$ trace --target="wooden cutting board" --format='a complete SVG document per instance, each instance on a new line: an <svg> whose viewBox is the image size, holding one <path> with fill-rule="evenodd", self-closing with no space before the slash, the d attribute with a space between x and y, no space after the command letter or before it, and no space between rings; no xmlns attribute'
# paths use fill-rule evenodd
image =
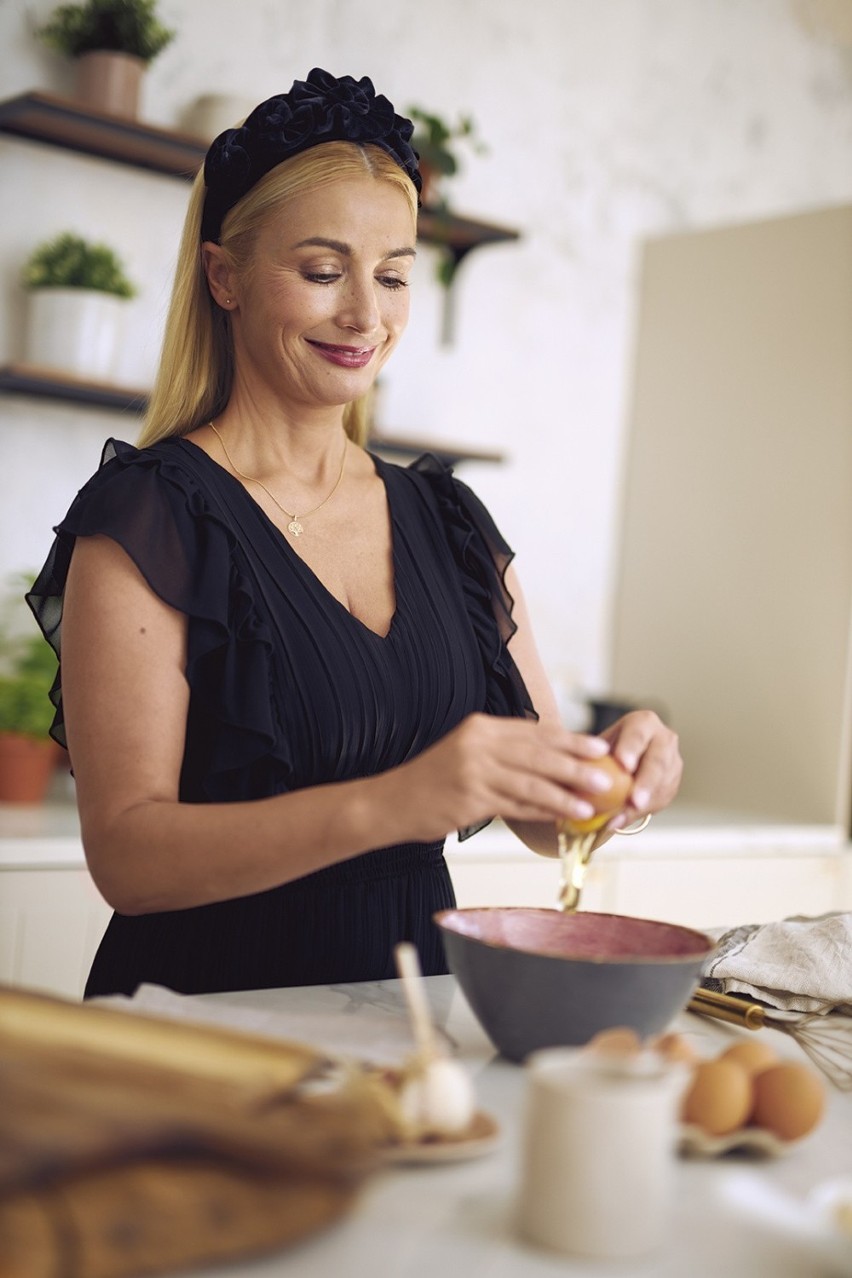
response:
<svg viewBox="0 0 852 1278"><path fill-rule="evenodd" d="M55 1000L0 988L0 1278L127 1278L251 1256L294 1242L338 1219L349 1208L363 1180L378 1163L377 1149L387 1137L387 1119L365 1088L343 1086L311 1094L305 1082L322 1074L327 1060L308 1047Z"/></svg>

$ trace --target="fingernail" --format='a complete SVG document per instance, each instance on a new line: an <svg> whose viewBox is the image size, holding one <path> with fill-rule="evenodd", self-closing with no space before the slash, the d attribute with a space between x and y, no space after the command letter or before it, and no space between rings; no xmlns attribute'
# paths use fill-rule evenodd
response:
<svg viewBox="0 0 852 1278"><path fill-rule="evenodd" d="M582 799L575 799L571 805L568 815L583 820L591 818L595 813L596 810L593 805Z"/></svg>
<svg viewBox="0 0 852 1278"><path fill-rule="evenodd" d="M631 806L637 810L641 814L646 810L650 802L650 793L645 789L640 787L635 789L630 798Z"/></svg>
<svg viewBox="0 0 852 1278"><path fill-rule="evenodd" d="M585 788L594 792L604 792L612 788L613 780L611 776L601 771L596 770L586 773L584 782Z"/></svg>

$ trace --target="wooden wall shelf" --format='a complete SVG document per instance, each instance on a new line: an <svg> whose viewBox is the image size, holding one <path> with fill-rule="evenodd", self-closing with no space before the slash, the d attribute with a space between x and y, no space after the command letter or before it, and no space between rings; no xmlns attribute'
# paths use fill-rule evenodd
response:
<svg viewBox="0 0 852 1278"><path fill-rule="evenodd" d="M43 398L84 406L123 412L136 416L141 415L147 407L147 391L82 380L50 370L18 363L0 367L0 394L20 394L28 397ZM463 461L501 462L505 459L501 453L477 449L442 441L420 440L383 433L372 438L368 444L372 450L391 459L409 460L429 451L450 466Z"/></svg>
<svg viewBox="0 0 852 1278"><path fill-rule="evenodd" d="M134 120L127 120L91 110L69 100L37 92L31 92L0 102L0 132L67 149L187 181L193 179L204 158L207 147L203 141L188 134L167 130ZM515 230L487 222L460 216L437 207L423 207L419 220L419 235L423 242L446 246L457 265L471 250L479 246L517 240L520 234Z"/></svg>
<svg viewBox="0 0 852 1278"><path fill-rule="evenodd" d="M0 131L13 135L186 180L193 178L205 154L205 146L197 138L91 110L68 100L36 92L31 92L0 102Z"/></svg>
<svg viewBox="0 0 852 1278"><path fill-rule="evenodd" d="M94 111L70 100L38 92L29 92L0 102L0 133L54 146L186 181L192 181L204 158L208 146L194 136ZM144 412L147 400L146 391L80 382L17 363L0 368L0 393L34 396L133 413ZM443 247L452 257L453 273L465 256L477 247L518 240L519 231L492 223L461 216L440 207L423 207L419 213L418 236L425 243ZM502 461L502 454L383 436L376 444L377 451L408 457L430 450L451 464L464 459ZM444 302L443 340L448 342L451 326L450 289L446 290Z"/></svg>
<svg viewBox="0 0 852 1278"><path fill-rule="evenodd" d="M0 367L0 393L48 399L117 411L124 411L137 415L143 413L147 405L147 391L78 379L72 375L22 363L11 363Z"/></svg>

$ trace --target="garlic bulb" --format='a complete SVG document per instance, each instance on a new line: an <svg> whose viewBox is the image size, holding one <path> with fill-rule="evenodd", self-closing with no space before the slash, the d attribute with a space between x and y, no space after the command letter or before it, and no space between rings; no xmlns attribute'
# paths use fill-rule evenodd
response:
<svg viewBox="0 0 852 1278"><path fill-rule="evenodd" d="M445 1057L434 1056L426 1060L416 1061L409 1067L399 1095L399 1105L406 1123L416 1137L457 1135L465 1131L470 1125L475 1113L475 1093L470 1077L462 1065Z"/></svg>

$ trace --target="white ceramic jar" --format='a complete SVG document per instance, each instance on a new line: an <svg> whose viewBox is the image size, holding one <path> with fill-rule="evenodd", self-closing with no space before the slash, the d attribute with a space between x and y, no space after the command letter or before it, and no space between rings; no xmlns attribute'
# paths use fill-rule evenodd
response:
<svg viewBox="0 0 852 1278"><path fill-rule="evenodd" d="M643 1256L661 1245L665 1237L672 1195L679 1100L684 1086L684 1067L660 1061L633 1068L597 1061L581 1048L554 1048L535 1053L526 1061L527 1079L526 1111L517 1222L522 1235L538 1245L568 1255L615 1260Z"/></svg>

